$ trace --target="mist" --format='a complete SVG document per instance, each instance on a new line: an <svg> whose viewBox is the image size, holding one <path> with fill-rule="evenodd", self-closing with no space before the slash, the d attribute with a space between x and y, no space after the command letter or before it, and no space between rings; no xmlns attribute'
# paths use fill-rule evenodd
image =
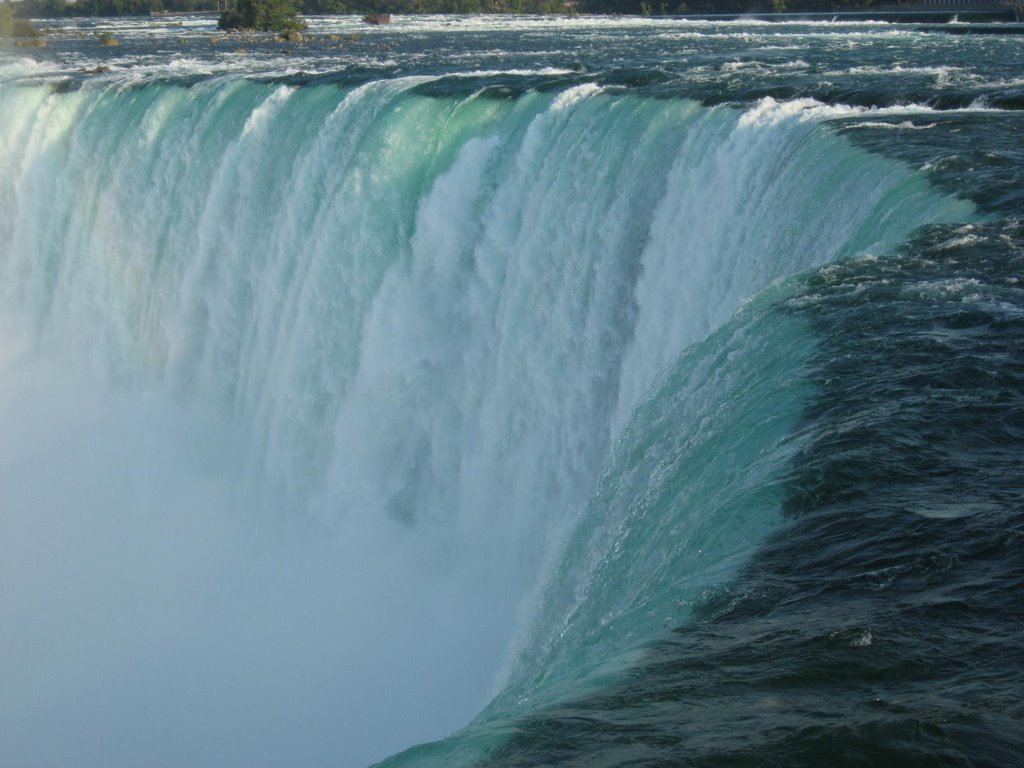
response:
<svg viewBox="0 0 1024 768"><path fill-rule="evenodd" d="M6 765L197 766L364 765L415 742L438 738L469 721L487 700L509 630L506 618L491 612L483 581L464 578L477 564L446 562L438 541L391 520L329 528L268 503L276 494L242 465L244 436L210 410L180 404L160 392L130 394L56 363L19 359L0 366L0 609L0 723L0 762Z"/></svg>

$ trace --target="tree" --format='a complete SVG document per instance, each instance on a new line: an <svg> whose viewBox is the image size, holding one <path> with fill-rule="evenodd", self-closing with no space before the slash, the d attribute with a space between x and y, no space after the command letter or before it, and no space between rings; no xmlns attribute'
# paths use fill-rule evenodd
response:
<svg viewBox="0 0 1024 768"><path fill-rule="evenodd" d="M0 39L9 38L30 38L39 41L41 37L40 33L34 26L29 19L17 17L13 6L9 3L0 3Z"/></svg>
<svg viewBox="0 0 1024 768"><path fill-rule="evenodd" d="M0 6L0 38L4 38L11 37L13 33L14 21L14 15L13 10L10 5L3 2Z"/></svg>
<svg viewBox="0 0 1024 768"><path fill-rule="evenodd" d="M264 31L272 31L284 34L303 30L306 26L299 16L297 10L291 0L235 0L231 8L223 13L218 20L218 27L223 30L242 29Z"/></svg>

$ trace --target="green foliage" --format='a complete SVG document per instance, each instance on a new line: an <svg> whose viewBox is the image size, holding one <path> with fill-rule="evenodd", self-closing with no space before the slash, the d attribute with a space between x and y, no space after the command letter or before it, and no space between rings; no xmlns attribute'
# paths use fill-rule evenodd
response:
<svg viewBox="0 0 1024 768"><path fill-rule="evenodd" d="M242 29L264 31L271 31L284 34L304 30L306 26L299 16L298 11L291 0L235 0L233 6L222 14L218 21L218 27L223 30Z"/></svg>
<svg viewBox="0 0 1024 768"><path fill-rule="evenodd" d="M13 10L9 4L4 3L0 5L0 38L8 38L13 35L14 15Z"/></svg>
<svg viewBox="0 0 1024 768"><path fill-rule="evenodd" d="M300 9L302 13L313 15L339 15L355 13L355 4L351 3L346 0L306 0L300 3Z"/></svg>
<svg viewBox="0 0 1024 768"><path fill-rule="evenodd" d="M36 38L40 37L40 33L31 22L30 20L21 18L15 18L13 23L12 36L18 38Z"/></svg>
<svg viewBox="0 0 1024 768"><path fill-rule="evenodd" d="M28 19L17 17L11 3L0 3L0 38L37 38L41 37L40 33Z"/></svg>
<svg viewBox="0 0 1024 768"><path fill-rule="evenodd" d="M69 16L80 17L147 16L157 11L184 12L203 10L213 11L217 8L215 0L79 0L72 2L65 0L21 0L17 5L17 16L29 18L56 18Z"/></svg>
<svg viewBox="0 0 1024 768"><path fill-rule="evenodd" d="M18 10L20 15L37 18L56 18L68 15L69 4L64 0L23 0L19 4Z"/></svg>
<svg viewBox="0 0 1024 768"><path fill-rule="evenodd" d="M874 0L656 0L518 0L234 0L234 6L220 17L219 26L223 29L256 29L286 33L305 29L298 13L321 15L342 14L492 13L547 14L603 13L624 14L710 13L739 14L772 11L831 11L871 5ZM25 18L52 18L64 16L96 16L147 15L155 11L177 11L214 10L217 0L31 0L23 0L13 4L0 0L0 36L5 35L4 26L13 15ZM1019 4L1024 0L1005 0Z"/></svg>
<svg viewBox="0 0 1024 768"><path fill-rule="evenodd" d="M461 14L490 13L543 14L572 14L577 7L576 3L565 0L298 0L301 12L308 14L339 13L372 14L378 13L407 14L429 13L436 14L454 13Z"/></svg>

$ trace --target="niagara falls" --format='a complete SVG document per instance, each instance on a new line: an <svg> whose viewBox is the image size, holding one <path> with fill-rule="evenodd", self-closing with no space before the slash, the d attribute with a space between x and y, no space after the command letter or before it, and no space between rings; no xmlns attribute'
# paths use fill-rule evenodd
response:
<svg viewBox="0 0 1024 768"><path fill-rule="evenodd" d="M802 18L689 18L684 15L305 15L301 35L223 31L212 14L33 19L37 43L0 45L0 765L12 768L418 768L855 766L1008 767L1023 760L1024 735L1024 26L1010 22Z"/></svg>

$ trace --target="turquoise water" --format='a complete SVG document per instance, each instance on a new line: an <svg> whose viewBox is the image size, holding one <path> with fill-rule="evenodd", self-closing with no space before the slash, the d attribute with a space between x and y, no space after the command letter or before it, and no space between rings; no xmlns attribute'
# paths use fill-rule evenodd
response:
<svg viewBox="0 0 1024 768"><path fill-rule="evenodd" d="M208 18L61 26L46 50L0 58L0 553L4 583L0 761L18 765L365 765L397 752L394 765L751 764L757 754L781 764L997 764L1018 745L1012 585L1019 575L1019 381L1020 49L1012 35L956 36L882 24L768 24L424 17L364 30L356 19L315 19L310 43L287 47L268 38L219 40ZM90 34L106 27L123 38L116 50L100 47ZM933 607L948 600L971 608L951 621ZM876 719L860 717L860 700L879 700ZM846 653L822 672L822 647Z"/></svg>

